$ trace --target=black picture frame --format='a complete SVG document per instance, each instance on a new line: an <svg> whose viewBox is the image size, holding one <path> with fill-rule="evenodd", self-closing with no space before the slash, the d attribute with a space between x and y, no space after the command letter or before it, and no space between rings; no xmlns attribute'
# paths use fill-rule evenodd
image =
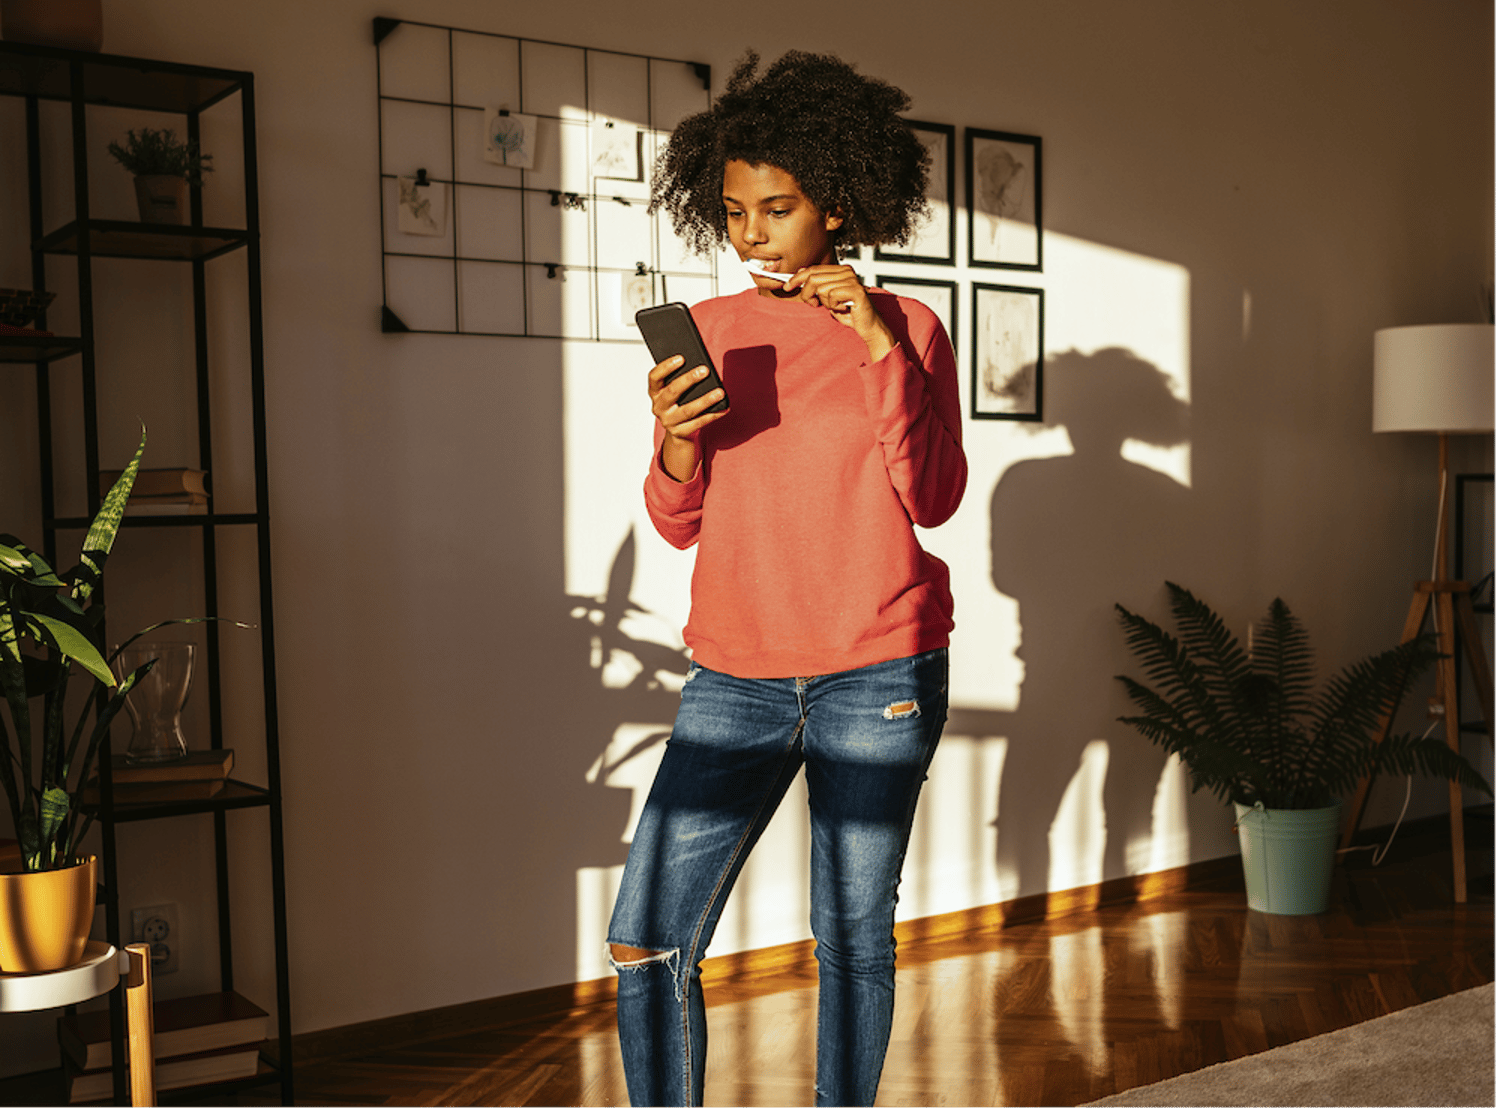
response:
<svg viewBox="0 0 1500 1108"><path fill-rule="evenodd" d="M965 131L965 165L969 214L968 227L968 261L971 266L1004 269L1042 271L1042 142L1041 137L972 128Z"/></svg>
<svg viewBox="0 0 1500 1108"><path fill-rule="evenodd" d="M893 261L950 266L956 264L956 197L955 164L956 129L953 125L907 120L910 126L932 155L927 194L933 217L916 231L910 243L903 246L881 246L875 248L874 256L877 261Z"/></svg>
<svg viewBox="0 0 1500 1108"><path fill-rule="evenodd" d="M958 281L883 274L877 277L877 286L893 293L910 297L925 304L934 311L947 329L950 341L956 352L959 342L958 331L959 288ZM939 292L947 292L946 305L941 295L932 295Z"/></svg>
<svg viewBox="0 0 1500 1108"><path fill-rule="evenodd" d="M975 283L972 288L971 418L1040 422L1043 418L1044 352L1044 294L1041 288Z"/></svg>
<svg viewBox="0 0 1500 1108"><path fill-rule="evenodd" d="M1452 572L1455 580L1474 582L1471 597L1476 612L1493 614L1495 594L1493 539L1496 532L1495 521L1494 472L1455 474L1455 523Z"/></svg>

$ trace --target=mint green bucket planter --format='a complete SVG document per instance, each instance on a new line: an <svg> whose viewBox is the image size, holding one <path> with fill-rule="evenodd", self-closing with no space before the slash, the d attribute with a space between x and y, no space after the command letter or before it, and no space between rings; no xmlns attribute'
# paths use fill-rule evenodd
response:
<svg viewBox="0 0 1500 1108"><path fill-rule="evenodd" d="M1341 804L1322 809L1288 810L1253 808L1234 804L1249 905L1255 911L1281 915L1307 915L1325 912L1328 908L1340 821Z"/></svg>

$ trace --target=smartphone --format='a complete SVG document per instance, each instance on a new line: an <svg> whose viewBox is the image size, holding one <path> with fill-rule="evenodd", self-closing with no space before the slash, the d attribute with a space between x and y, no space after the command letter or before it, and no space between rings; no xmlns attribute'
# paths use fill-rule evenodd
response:
<svg viewBox="0 0 1500 1108"><path fill-rule="evenodd" d="M722 380L708 353L687 306L679 301L640 309L635 316L636 324L655 361L659 363L675 355L683 355L685 364L666 378L669 383L681 374L702 365L708 367L708 375L686 391L679 400L679 404L690 402L717 388L722 388ZM727 391L725 397L705 411L712 412L728 410Z"/></svg>

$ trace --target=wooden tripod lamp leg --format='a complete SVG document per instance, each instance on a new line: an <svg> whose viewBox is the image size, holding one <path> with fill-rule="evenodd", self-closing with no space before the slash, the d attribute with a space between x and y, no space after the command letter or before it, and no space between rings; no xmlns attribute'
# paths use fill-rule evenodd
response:
<svg viewBox="0 0 1500 1108"><path fill-rule="evenodd" d="M1434 597L1435 604L1434 615L1442 656L1437 663L1439 692L1444 712L1444 729L1447 746L1456 753L1460 752L1460 725L1457 695L1456 660L1454 653L1454 607L1452 591L1438 591ZM1450 835L1455 903L1467 903L1467 884L1463 821L1462 787L1455 781L1449 781Z"/></svg>
<svg viewBox="0 0 1500 1108"><path fill-rule="evenodd" d="M137 1106L155 1106L152 994L150 968L150 947L146 944L131 944L126 947L131 962L126 987L129 1067L131 1104Z"/></svg>
<svg viewBox="0 0 1500 1108"><path fill-rule="evenodd" d="M1424 589L1424 583L1417 583L1400 641L1403 645L1418 637L1426 618L1427 608L1433 595L1429 587ZM1364 777L1359 782L1349 804L1344 828L1339 845L1340 849L1348 849L1361 821L1371 784L1370 777ZM1388 735L1394 713L1387 713L1381 720L1371 739L1376 743L1382 742Z"/></svg>

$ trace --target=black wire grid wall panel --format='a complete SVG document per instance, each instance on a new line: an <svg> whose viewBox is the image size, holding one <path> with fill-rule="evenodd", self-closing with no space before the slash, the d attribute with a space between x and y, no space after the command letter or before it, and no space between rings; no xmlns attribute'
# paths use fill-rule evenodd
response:
<svg viewBox="0 0 1500 1108"><path fill-rule="evenodd" d="M650 278L650 301L705 299L718 293L717 260L689 255L663 215L648 215L650 167L661 142L682 117L709 107L710 71L706 65L378 17L374 22L379 108L384 330L638 342L630 295L639 291L638 276ZM485 160L486 126L497 110L535 118L534 160L528 169ZM431 205L432 225L424 235L402 231L400 188L403 180ZM625 168L600 164L612 128L636 138Z"/></svg>

